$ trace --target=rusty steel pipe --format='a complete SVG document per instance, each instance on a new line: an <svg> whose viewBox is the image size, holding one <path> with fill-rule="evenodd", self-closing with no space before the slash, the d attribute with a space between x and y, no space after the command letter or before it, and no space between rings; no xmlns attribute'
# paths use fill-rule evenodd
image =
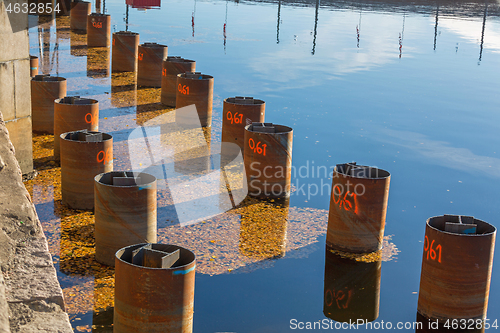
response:
<svg viewBox="0 0 500 333"><path fill-rule="evenodd" d="M137 69L137 58L140 35L137 33L125 31L122 31L113 33L112 38L112 72L135 72Z"/></svg>
<svg viewBox="0 0 500 333"><path fill-rule="evenodd" d="M188 72L190 73L177 74L176 109L190 105L195 104L200 121L201 127L211 127L212 115L214 78L212 76L203 74L196 72Z"/></svg>
<svg viewBox="0 0 500 333"><path fill-rule="evenodd" d="M87 58L87 76L93 78L101 78L108 77L110 73L110 61L109 63L110 47L95 47L88 49Z"/></svg>
<svg viewBox="0 0 500 333"><path fill-rule="evenodd" d="M343 258L337 254L333 253L326 246L324 288L324 299L323 312L325 316L339 322L356 322L359 318L366 322L370 322L375 320L379 317L380 294L381 270L381 260L373 262L361 262L351 259Z"/></svg>
<svg viewBox="0 0 500 333"><path fill-rule="evenodd" d="M443 323L449 319L482 320L486 318L496 235L496 229L493 225L470 216L444 215L429 218L426 224L418 304L418 312L427 318Z"/></svg>
<svg viewBox="0 0 500 333"><path fill-rule="evenodd" d="M61 177L62 202L73 209L90 210L94 208L94 177L99 174L113 171L113 140L111 135L94 131L78 131L76 132L68 132L60 134Z"/></svg>
<svg viewBox="0 0 500 333"><path fill-rule="evenodd" d="M195 254L191 251L180 246L165 244L139 244L123 248L116 252L115 265L115 291L113 333L192 333L194 301L194 291L196 260Z"/></svg>
<svg viewBox="0 0 500 333"><path fill-rule="evenodd" d="M168 55L168 46L155 43L145 43L138 46L138 57L137 80L137 85L145 87L161 87L162 75L162 62Z"/></svg>
<svg viewBox="0 0 500 333"><path fill-rule="evenodd" d="M223 103L222 126L222 142L227 142L236 144L237 146L233 145L223 145L222 155L230 160L234 159L241 150L242 154L244 150L244 140L245 126L249 125L254 122L264 123L265 119L265 102L261 100L250 97L245 97L235 96L237 97L226 98ZM240 150L236 150L232 151L232 148L235 148L239 146Z"/></svg>
<svg viewBox="0 0 500 333"><path fill-rule="evenodd" d="M76 1L71 3L70 18L70 29L73 30L87 31L87 16L91 14L91 3L86 1Z"/></svg>
<svg viewBox="0 0 500 333"><path fill-rule="evenodd" d="M110 47L111 27L111 16L108 14L103 14L93 13L87 16L87 47Z"/></svg>
<svg viewBox="0 0 500 333"><path fill-rule="evenodd" d="M177 83L177 75L188 72L195 72L196 68L196 62L192 60L185 59L177 56L169 56L163 60L162 67L161 95L161 103L165 105L175 107L176 105Z"/></svg>
<svg viewBox="0 0 500 333"><path fill-rule="evenodd" d="M39 64L38 57L30 55L30 76L32 77L36 77L34 76L38 75L38 66Z"/></svg>
<svg viewBox="0 0 500 333"><path fill-rule="evenodd" d="M66 96L66 79L62 77L52 77L48 75L38 75L31 79L32 121L32 126L33 132L54 134L54 100L62 98Z"/></svg>
<svg viewBox="0 0 500 333"><path fill-rule="evenodd" d="M115 171L97 175L94 179L95 213L95 230L96 260L106 265L114 266L114 255L120 248L141 242L155 243L157 238L157 200L156 196L157 190L156 177L145 173L121 172Z"/></svg>
<svg viewBox="0 0 500 333"><path fill-rule="evenodd" d="M368 253L377 251L382 248L389 191L390 175L387 171L373 167L358 165L354 163L338 164L333 172L332 190L331 194L326 244L332 248L355 253Z"/></svg>
<svg viewBox="0 0 500 333"><path fill-rule="evenodd" d="M67 132L81 130L85 129L94 132L98 131L99 113L99 104L97 100L85 98L81 98L78 96L66 96L65 98L54 100L54 157L56 161L60 161L60 135Z"/></svg>
<svg viewBox="0 0 500 333"><path fill-rule="evenodd" d="M249 125L245 126L244 143L244 159L248 185L248 194L255 197L264 198L286 198L290 197L291 177L292 145L293 141L293 129L287 126L280 125L269 123L254 123Z"/></svg>

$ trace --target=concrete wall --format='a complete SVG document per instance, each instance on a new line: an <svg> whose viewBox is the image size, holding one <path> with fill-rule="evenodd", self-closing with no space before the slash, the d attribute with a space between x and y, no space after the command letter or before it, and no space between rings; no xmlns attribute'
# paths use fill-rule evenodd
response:
<svg viewBox="0 0 500 333"><path fill-rule="evenodd" d="M57 279L56 273L43 231L29 194L24 186L19 165L13 153L14 149L9 139L8 134L0 112L0 269L4 281L0 280L0 333L10 332L5 328L5 303L7 303L9 327L11 333L22 333L49 332L68 333L73 332L67 315L64 311L65 305L62 291Z"/></svg>
<svg viewBox="0 0 500 333"><path fill-rule="evenodd" d="M15 148L15 154L24 175L33 172L31 116L30 66L29 52L28 23L28 18L27 14L14 14L8 15L6 8L9 3L13 4L17 2L22 4L24 0L0 0L0 111L3 115L6 126L10 133L11 140Z"/></svg>

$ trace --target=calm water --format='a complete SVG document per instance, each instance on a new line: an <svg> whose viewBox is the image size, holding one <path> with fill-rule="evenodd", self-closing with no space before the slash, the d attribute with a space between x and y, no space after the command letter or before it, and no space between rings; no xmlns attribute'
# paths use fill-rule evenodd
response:
<svg viewBox="0 0 500 333"><path fill-rule="evenodd" d="M299 190L292 194L290 207L328 209L330 194L326 188L332 179L311 172L314 168L352 161L385 169L392 174L385 234L390 236L400 251L397 260L382 263L378 322L411 322L415 321L426 218L446 214L472 215L498 227L500 171L500 29L498 2L459 3L415 2L410 5L398 1L372 4L342 1L316 2L286 2L162 1L160 9L138 10L130 7L127 15L125 2L107 0L105 6L112 19L113 31L125 30L127 18L129 31L139 32L141 42L158 42L169 46L169 54L197 60L197 70L215 77L214 100L214 118L220 120L223 99L237 95L263 99L266 103L266 121L290 126L294 128L293 166L304 171L291 180ZM196 275L194 332L288 332L291 319L310 322L324 319L325 238L323 234L317 243L307 246L307 257L274 260L272 267L241 274ZM111 78L87 78L86 57L71 56L69 40L61 39L56 49L54 29L50 45L51 73L68 77L68 95L92 96L101 102L101 118L135 116L136 106L116 108L109 101ZM494 262L488 314L491 319L500 319L500 260L498 254ZM37 28L30 29L31 53L36 55L39 46ZM112 131L118 141L126 139L129 129L121 128ZM91 314L80 321L91 325Z"/></svg>

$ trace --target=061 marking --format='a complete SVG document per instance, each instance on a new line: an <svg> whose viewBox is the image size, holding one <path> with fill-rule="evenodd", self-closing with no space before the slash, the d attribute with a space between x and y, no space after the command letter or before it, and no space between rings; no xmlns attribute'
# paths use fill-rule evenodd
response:
<svg viewBox="0 0 500 333"><path fill-rule="evenodd" d="M341 185L337 184L336 184L333 189L333 199L334 203L339 205L339 208L344 208L344 210L349 211L353 210L357 215L357 198L356 194L349 191L346 191L346 192L342 198L343 191L343 187L341 190Z"/></svg>
<svg viewBox="0 0 500 333"><path fill-rule="evenodd" d="M178 91L183 94L185 95L189 95L189 86L179 84L178 87Z"/></svg>
<svg viewBox="0 0 500 333"><path fill-rule="evenodd" d="M266 150L267 144L264 144L261 146L260 147L261 143L260 141L256 144L253 138L250 138L248 142L249 142L249 148L253 150L255 152L253 153L261 154L264 156L266 156Z"/></svg>
<svg viewBox="0 0 500 333"><path fill-rule="evenodd" d="M428 237L426 234L424 241L424 254L426 251L426 259L436 260L436 257L439 263L441 263L441 257L442 247L439 243L435 248L434 250L433 248L435 241L436 240L432 240L432 242L430 242ZM437 251L439 251L439 255L438 256Z"/></svg>
<svg viewBox="0 0 500 333"><path fill-rule="evenodd" d="M102 28L102 22L92 22L92 24L94 27L99 29Z"/></svg>
<svg viewBox="0 0 500 333"><path fill-rule="evenodd" d="M85 116L85 122L92 125L97 125L98 123L98 118L93 116L91 113L87 113Z"/></svg>
<svg viewBox="0 0 500 333"><path fill-rule="evenodd" d="M243 119L243 114L236 112L235 111L234 115L230 112L232 111L228 111L227 114L226 118L231 122L231 124L235 123L236 124L241 124Z"/></svg>
<svg viewBox="0 0 500 333"><path fill-rule="evenodd" d="M111 161L113 157L111 149L111 147L107 149L106 152L103 151L99 151L98 155L97 153L97 162L100 163L102 162L104 165Z"/></svg>

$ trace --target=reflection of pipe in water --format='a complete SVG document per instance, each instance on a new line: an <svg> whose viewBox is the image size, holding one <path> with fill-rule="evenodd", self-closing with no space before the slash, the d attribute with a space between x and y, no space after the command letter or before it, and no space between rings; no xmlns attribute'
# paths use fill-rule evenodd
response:
<svg viewBox="0 0 500 333"><path fill-rule="evenodd" d="M110 63L109 59L110 53L110 47L95 47L93 48L89 48L87 52L87 76L93 78L101 78L108 77L110 72Z"/></svg>
<svg viewBox="0 0 500 333"><path fill-rule="evenodd" d="M277 42L275 43L279 44L279 36L280 22L281 18L280 20L281 3L281 0L279 0L278 5L277 23Z"/></svg>
<svg viewBox="0 0 500 333"><path fill-rule="evenodd" d="M289 198L284 199L277 200L273 203L269 202L267 203L273 207L267 207L265 211L250 207L242 214L241 219L239 247L240 253L247 257L260 259L277 258L285 257L286 248L287 230L287 226L289 210ZM272 214L269 214L269 210L272 210Z"/></svg>
<svg viewBox="0 0 500 333"><path fill-rule="evenodd" d="M70 30L70 55L78 57L87 55L87 50L88 48L86 43L87 41L87 37L86 33L76 32L72 30L71 32Z"/></svg>
<svg viewBox="0 0 500 333"><path fill-rule="evenodd" d="M195 31L194 26L195 28L195 21L196 5L196 0L194 2L194 8L192 14L192 18L191 22L192 28L192 37L196 36L195 35Z"/></svg>
<svg viewBox="0 0 500 333"><path fill-rule="evenodd" d="M331 252L327 246L325 258L324 299L323 313L327 317L339 322L347 322L351 321L356 322L359 318L366 322L377 320L379 313L381 270L381 259L374 262L362 262L351 259L343 258L337 254Z"/></svg>
<svg viewBox="0 0 500 333"><path fill-rule="evenodd" d="M404 31L405 19L406 13L404 13L403 17L403 21L402 30L400 34L399 35L399 58L403 57L402 56L402 51L404 36Z"/></svg>
<svg viewBox="0 0 500 333"><path fill-rule="evenodd" d="M485 8L483 18L482 31L481 35L480 52L479 56L478 65L480 64L482 57L483 47L484 41L484 37L485 27L487 15L488 6L488 2L489 1L485 0Z"/></svg>
<svg viewBox="0 0 500 333"><path fill-rule="evenodd" d="M360 9L360 14L359 21L358 25L356 27L357 43L357 48L359 48L360 40L361 21L362 13Z"/></svg>
<svg viewBox="0 0 500 333"><path fill-rule="evenodd" d="M433 48L434 52L436 50L437 34L438 29L438 25L439 7L439 3L437 3L436 13L435 18L434 37L434 41Z"/></svg>
<svg viewBox="0 0 500 333"><path fill-rule="evenodd" d="M318 16L319 10L320 0L316 0L315 18L314 31L313 43L312 54L313 55L315 54L316 40L317 32Z"/></svg>
<svg viewBox="0 0 500 333"><path fill-rule="evenodd" d="M382 248L389 192L390 178L390 173L384 170L368 166L358 165L354 163L338 164L333 172L332 186L326 243L332 248L355 253L368 253L380 250Z"/></svg>
<svg viewBox="0 0 500 333"><path fill-rule="evenodd" d="M121 108L122 107L131 107L137 105L137 87L135 78L136 74L133 72L126 72L124 73L113 73L111 76L111 104L115 107Z"/></svg>
<svg viewBox="0 0 500 333"><path fill-rule="evenodd" d="M225 18L225 22L223 26L223 32L224 48L224 53L226 53L226 33L227 21L228 5L228 0L226 0L226 9Z"/></svg>

